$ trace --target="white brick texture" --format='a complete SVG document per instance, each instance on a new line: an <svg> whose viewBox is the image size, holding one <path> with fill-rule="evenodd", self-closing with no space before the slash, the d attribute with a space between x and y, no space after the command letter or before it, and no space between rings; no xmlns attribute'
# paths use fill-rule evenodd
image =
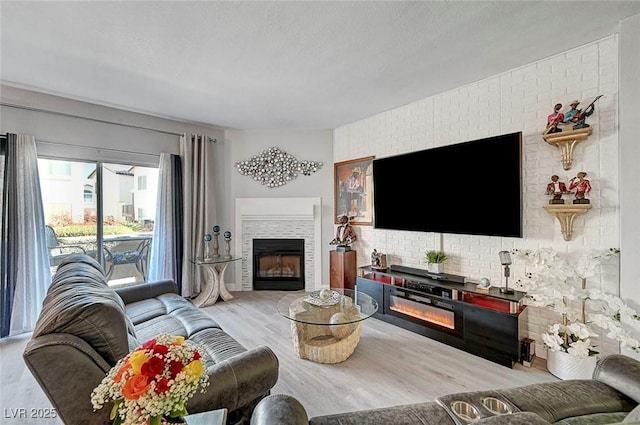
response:
<svg viewBox="0 0 640 425"><path fill-rule="evenodd" d="M619 246L618 115L618 37L614 35L555 56L340 127L334 130L334 162L373 155L382 157L519 131L523 133L523 180L524 238L510 238L390 231L361 226L359 239L355 244L361 265L369 262L368 254L374 249L387 254L389 263L425 268L424 251L441 248L453 257L445 265L445 272L463 275L475 281L487 276L498 286L503 285L502 269L498 260L498 251L519 248L532 249L550 247L570 256L577 256L589 250ZM547 115L552 112L554 103L562 103L564 112L573 99L578 99L584 108L599 94L605 95L596 103L596 112L586 121L593 127L593 134L575 148L573 166L570 170L563 170L558 149L542 139ZM586 171L593 188L590 194L593 209L575 219L573 240L564 242L558 220L543 209L549 198L543 194L552 174L558 174L565 183L579 171ZM547 356L538 335L556 318L545 309L528 309L524 334L537 340L537 355ZM601 278L589 280L589 284L618 293L619 279L617 271L602 273ZM599 351L607 353L620 351L615 341L600 341ZM499 214L499 204L491 201L489 195L486 210L477 214ZM515 264L510 282L515 282L524 271ZM421 201L416 197L415 207L419 209Z"/></svg>

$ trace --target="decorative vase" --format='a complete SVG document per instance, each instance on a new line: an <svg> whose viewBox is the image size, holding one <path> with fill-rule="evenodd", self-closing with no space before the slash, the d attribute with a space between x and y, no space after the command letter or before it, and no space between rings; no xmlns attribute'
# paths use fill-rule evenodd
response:
<svg viewBox="0 0 640 425"><path fill-rule="evenodd" d="M437 274L443 273L443 263L429 263L428 266L428 271L432 273L439 273Z"/></svg>
<svg viewBox="0 0 640 425"><path fill-rule="evenodd" d="M574 379L591 379L596 365L597 360L597 356L589 356L582 359L578 359L568 353L561 351L554 351L548 350L547 355L547 368L550 373L563 380Z"/></svg>

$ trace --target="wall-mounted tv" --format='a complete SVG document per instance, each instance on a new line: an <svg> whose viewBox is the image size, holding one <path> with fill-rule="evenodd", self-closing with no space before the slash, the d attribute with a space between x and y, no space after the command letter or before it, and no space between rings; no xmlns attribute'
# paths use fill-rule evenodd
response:
<svg viewBox="0 0 640 425"><path fill-rule="evenodd" d="M522 132L508 134L439 147L373 160L373 182L374 228L385 229L476 235L523 237L522 190Z"/></svg>

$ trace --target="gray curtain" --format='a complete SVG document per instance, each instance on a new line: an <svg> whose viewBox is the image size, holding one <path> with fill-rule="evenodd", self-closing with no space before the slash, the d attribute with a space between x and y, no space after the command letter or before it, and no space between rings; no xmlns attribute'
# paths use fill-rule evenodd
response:
<svg viewBox="0 0 640 425"><path fill-rule="evenodd" d="M33 330L51 279L44 228L44 215L37 164L37 157L35 140L32 136L8 134L3 143L4 157L2 187L2 243L0 257L0 283L2 336L13 335Z"/></svg>
<svg viewBox="0 0 640 425"><path fill-rule="evenodd" d="M157 203L154 231L149 260L149 271L148 281L155 281L169 279L176 281L180 291L182 290L183 232L183 189L181 160L179 156L161 152L160 158Z"/></svg>
<svg viewBox="0 0 640 425"><path fill-rule="evenodd" d="M180 141L180 154L182 161L184 196L183 202L184 206L184 256L182 276L182 295L189 298L200 291L200 284L205 277L203 267L196 267L192 260L197 256L202 256L204 235L211 232L212 227L216 224L216 206L213 167L214 161L214 144L208 136L200 135L182 135Z"/></svg>

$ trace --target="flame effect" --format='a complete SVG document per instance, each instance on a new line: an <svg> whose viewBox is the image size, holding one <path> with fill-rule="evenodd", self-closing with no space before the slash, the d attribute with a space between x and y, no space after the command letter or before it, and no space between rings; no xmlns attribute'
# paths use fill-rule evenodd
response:
<svg viewBox="0 0 640 425"><path fill-rule="evenodd" d="M418 304L420 307L414 307L412 302L412 305L408 305L408 302L392 296L392 303L391 310L441 326L450 329L455 329L454 312L447 311L432 307Z"/></svg>

